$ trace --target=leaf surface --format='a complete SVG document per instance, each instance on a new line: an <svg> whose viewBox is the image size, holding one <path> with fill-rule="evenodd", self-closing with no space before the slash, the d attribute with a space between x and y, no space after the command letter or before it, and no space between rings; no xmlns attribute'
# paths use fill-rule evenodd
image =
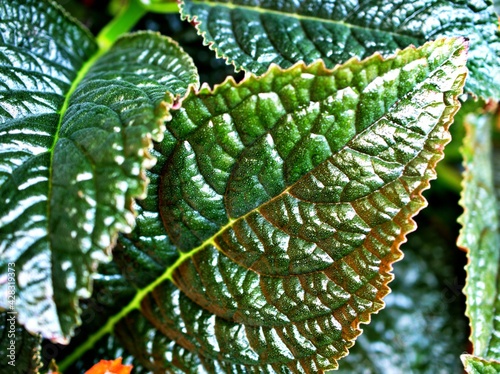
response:
<svg viewBox="0 0 500 374"><path fill-rule="evenodd" d="M133 233L121 237L114 255L124 274L140 288L134 301L120 315L139 307L149 322L129 314L127 329L116 327L114 333L128 336L121 341L148 369L169 367L174 370L220 372L316 372L335 367L360 332L359 323L370 321L370 315L383 307L382 297L389 293L391 263L402 257L398 247L415 225L411 217L426 204L420 193L426 188L449 137L447 128L459 105L456 99L464 84L466 48L462 39L442 39L418 49L409 48L386 60L377 55L360 62L355 60L329 71L321 62L308 66L299 64L285 71L275 65L261 77L250 76L238 85L230 79L212 91L205 87L189 94L168 124L163 141L154 147L159 162L150 172L151 182ZM145 352L138 336L153 342ZM160 356L153 352L170 352Z"/></svg>
<svg viewBox="0 0 500 374"><path fill-rule="evenodd" d="M42 365L41 360L41 346L40 348L41 339L41 335L32 335L23 327L17 324L17 313L10 311L0 312L0 347L2 354L2 359L0 362L0 372L15 374L38 373Z"/></svg>
<svg viewBox="0 0 500 374"><path fill-rule="evenodd" d="M98 263L108 259L107 251L119 231L130 231L133 225L132 198L144 196L146 181L144 170L155 162L148 152L152 139L161 140L162 126L175 95L182 95L190 84L197 84L197 73L191 61L171 40L152 33L141 33L123 37L108 51L98 50L92 37L52 3L28 0L0 4L1 59L0 72L2 99L0 106L0 199L2 206L0 213L0 273L6 273L8 263L16 263L16 292L19 321L31 331L42 332L45 337L62 342L66 341L79 321L78 298L90 296L90 277ZM0 278L1 293L7 286L6 279ZM4 298L0 307L7 308Z"/></svg>
<svg viewBox="0 0 500 374"><path fill-rule="evenodd" d="M467 250L468 263L466 267L467 275L467 281L464 289L467 299L467 308L466 313L470 320L471 330L470 339L473 345L473 352L478 358L500 360L500 324L498 320L498 311L500 311L500 285L499 281L500 243L498 199L497 190L500 185L499 180L495 181L500 165L498 152L494 152L491 137L492 121L494 117L490 114L481 114L481 110L469 115L464 122L467 132L462 150L465 168L463 190L461 204L464 208L464 212L459 221L463 225L457 244Z"/></svg>
<svg viewBox="0 0 500 374"><path fill-rule="evenodd" d="M355 56L365 58L376 52L389 55L412 44L418 46L429 40L444 36L463 36L471 39L468 66L471 72L465 87L477 95L500 99L500 42L497 17L492 4L488 1L467 2L458 0L392 1L374 0L361 2L308 0L296 2L286 1L258 1L237 0L229 2L218 0L203 1L183 0L181 4L181 15L194 23L208 45L237 68L258 74L264 73L272 62L287 68L300 60L310 63L319 58L323 58L329 68L344 62Z"/></svg>

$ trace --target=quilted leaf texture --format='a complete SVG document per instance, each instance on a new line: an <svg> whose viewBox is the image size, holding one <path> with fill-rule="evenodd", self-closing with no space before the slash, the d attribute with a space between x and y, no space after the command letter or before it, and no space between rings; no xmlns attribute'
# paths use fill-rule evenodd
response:
<svg viewBox="0 0 500 374"><path fill-rule="evenodd" d="M193 22L208 45L237 68L259 74L263 73L272 62L286 68L301 60L310 63L319 58L324 59L329 68L347 61L352 57L365 58L376 52L387 55L411 45L419 46L430 40L445 36L450 37L462 36L470 39L470 47L468 65L470 72L465 89L479 96L500 98L500 34L497 17L490 0L471 1L453 0L398 0L389 2L384 0L355 1L331 0L326 1L308 0L300 1L278 0L207 0L185 0L181 2L181 15Z"/></svg>
<svg viewBox="0 0 500 374"><path fill-rule="evenodd" d="M44 337L63 343L67 342L79 320L78 299L90 296L92 275L99 263L110 259L110 247L114 244L118 231L131 232L135 218L131 207L133 198L144 196L147 181L143 171L155 163L147 150L152 147L152 139L162 140L163 124L176 95L183 95L190 84L197 84L198 76L191 59L171 39L152 33L138 33L120 38L110 50L99 50L92 36L52 2L29 0L0 2L0 165L0 293L6 295L10 286L15 287L17 320L30 331L42 333ZM15 266L15 285L9 284L7 276L9 266ZM0 300L0 309L10 309L6 296Z"/></svg>
<svg viewBox="0 0 500 374"><path fill-rule="evenodd" d="M192 90L178 110L173 111L163 141L154 146L158 163L149 173L148 198L140 203L137 227L133 233L121 236L114 256L124 272L140 289L129 309L139 308L146 319L140 319L137 311L123 319L114 331L148 370L166 370L170 372L315 373L336 367L338 358L344 357L361 331L358 325L369 322L371 314L383 308L382 298L389 292L391 264L402 257L399 246L416 226L411 218L426 204L421 194L435 175L434 169L450 136L447 129L459 107L457 99L464 85L467 44L462 38L438 40L420 47L404 49L386 60L377 54L360 62L354 59L329 71L321 61L308 66L301 63L285 70L274 65L261 77L249 76L238 84L230 79L213 89Z"/></svg>

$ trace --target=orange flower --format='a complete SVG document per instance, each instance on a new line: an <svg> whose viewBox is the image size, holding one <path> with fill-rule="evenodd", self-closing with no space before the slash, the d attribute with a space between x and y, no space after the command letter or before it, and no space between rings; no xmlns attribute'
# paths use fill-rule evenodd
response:
<svg viewBox="0 0 500 374"><path fill-rule="evenodd" d="M132 365L122 365L122 358L120 357L114 360L102 360L87 371L85 374L130 374L133 367Z"/></svg>

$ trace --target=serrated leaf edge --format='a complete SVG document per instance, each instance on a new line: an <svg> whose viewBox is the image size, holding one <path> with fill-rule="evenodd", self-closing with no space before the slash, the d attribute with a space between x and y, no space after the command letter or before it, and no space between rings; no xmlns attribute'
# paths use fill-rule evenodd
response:
<svg viewBox="0 0 500 374"><path fill-rule="evenodd" d="M244 66L236 66L236 62L226 55L215 45L215 41L209 41L205 32L200 29L200 26L203 22L199 20L197 15L190 15L185 12L185 0L177 0L178 2L181 19L190 22L196 29L198 35L202 37L204 46L215 52L217 58L225 60L226 65L232 65L236 73L237 72L242 71L247 72ZM258 12L262 8L240 5L235 6L230 3L215 3L215 6L223 6L234 9L237 8L243 8ZM356 27L372 31L372 29L366 28L360 26L343 23L338 21L328 20L321 18L316 18L320 21L336 23L348 27ZM265 11L260 11L260 13L274 13L290 17L294 17L294 14L275 11L266 9ZM485 99L490 98L483 95L478 95L469 90L468 93L476 99L480 98ZM404 49L398 48L392 54L387 56L388 59ZM497 30L500 30L500 15L497 19ZM404 35L384 30L379 30L389 34ZM298 17L295 14L295 18L303 18L316 19L311 17L303 16ZM433 39L425 40L422 46ZM210 4L210 1L201 1L205 4ZM446 37L441 35L436 40ZM414 45L409 45L406 47L414 47ZM350 59L341 64L351 61ZM450 38L454 36L446 36Z"/></svg>
<svg viewBox="0 0 500 374"><path fill-rule="evenodd" d="M444 130L449 136L441 142L442 146L435 154L428 167L430 174L428 179L423 180L413 193L415 200L411 202L420 206L407 215L400 213L409 207L409 203L395 216L394 221L400 215L406 216L407 220L405 225L406 231L400 234L393 243L390 250L391 261L385 265L381 265L379 272L389 277L383 284L377 295L381 304L372 311L361 313L353 322L352 327L356 331L355 336L351 338L343 353L338 359L347 356L349 348L355 344L354 339L361 334L360 323L367 324L371 322L371 315L376 313L385 307L384 297L392 291L388 285L394 279L393 268L393 263L403 259L404 254L400 249L401 245L407 242L407 235L416 230L417 226L414 217L429 204L422 193L430 187L430 181L437 178L436 166L444 157L444 148L451 140L448 130L453 121L453 117L460 108L460 102L458 98L463 90L463 85L459 92L453 96L453 100L456 105L450 114L450 120L441 123ZM141 310L141 302L147 295L163 282L170 281L175 284L172 278L174 271L184 262L202 249L208 244L212 244L215 237L233 224L239 218L231 220L217 232L199 246L186 253L181 253L178 259L157 278L147 286L137 290L135 295L129 303L118 313L109 318L104 326L92 335L70 355L65 358L59 365L62 372L86 352L90 350L105 335L113 333L114 326L129 313L135 310ZM221 83L216 85L212 88L205 82L199 89L191 85L181 100L173 104L171 109L176 110L180 108L183 100L191 94L214 94L225 85L229 84L236 88L252 77L257 80L262 78L252 73L247 73L244 79L238 82L230 75ZM327 72L337 70L342 65L337 65L331 69L327 68L322 59L307 65L302 60L288 68L284 69L272 63L263 76L275 71L286 72L301 67L305 68L318 65ZM394 54L385 58L378 53L361 60L357 57L353 57L345 63L361 63L373 59L385 60L395 58L397 50ZM461 40L462 53L466 54L469 47L468 39L462 37L452 38L444 37L440 40L452 39ZM420 47L411 46L407 47L415 50L436 41L426 43ZM338 368L338 364L324 370ZM467 68L463 66L465 71L467 76ZM258 208L258 207L246 214L249 214Z"/></svg>
<svg viewBox="0 0 500 374"><path fill-rule="evenodd" d="M475 327L473 321L473 317L471 314L471 306L468 300L468 296L467 291L471 282L469 275L469 269L471 265L471 254L475 248L470 248L465 238L467 234L466 229L467 218L471 209L466 203L466 191L468 190L470 181L468 175L475 172L468 164L467 157L464 153L466 145L477 138L476 132L477 128L472 124L468 118L475 115L485 115L489 113L493 113L495 109L495 105L488 105L492 103L487 103L484 107L467 114L464 119L465 134L461 148L461 152L463 157L463 161L462 165L464 169L462 176L462 189L460 196L459 204L463 209L462 214L458 217L457 221L461 226L457 240L457 247L466 253L467 263L464 268L466 272L465 284L462 291L466 298L466 307L465 314L468 318L470 331L469 336L469 340L473 346L473 350L475 350L474 343L474 335ZM485 359L481 357L473 355L464 355L460 356L465 367L465 357L468 356L485 361L498 362L492 359ZM500 224L498 214L496 214L497 218L496 230L500 229ZM474 102L478 100L477 96L473 95ZM492 138L488 138L491 143L487 146L491 147ZM491 189L493 192L494 186L490 185ZM490 197L495 199L494 195ZM500 270L496 275L500 274ZM499 291L497 288L497 295ZM485 349L488 347L481 347ZM493 184L493 180L490 182Z"/></svg>

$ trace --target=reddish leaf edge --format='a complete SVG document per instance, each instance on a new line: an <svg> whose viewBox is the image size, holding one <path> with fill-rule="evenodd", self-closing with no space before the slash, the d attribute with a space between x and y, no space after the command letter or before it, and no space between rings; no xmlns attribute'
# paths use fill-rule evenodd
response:
<svg viewBox="0 0 500 374"><path fill-rule="evenodd" d="M463 93L463 86L468 73L467 69L464 65L463 70L461 87L458 93L452 96L454 107L446 113L450 119L441 123L446 137L439 145L426 170L428 177L422 181L411 196L412 200L395 216L394 221L400 221L404 222L401 227L405 229L396 239L391 246L389 258L386 263L382 263L379 272L380 274L388 277L377 294L377 298L381 302L371 311L362 313L350 324L354 332L342 337L349 341L344 351L337 357L336 361L348 355L349 349L355 344L355 340L363 331L360 327L361 323L370 324L372 314L376 314L385 307L384 297L392 291L388 285L394 278L393 269L393 263L403 260L404 254L399 247L407 241L407 235L417 229L417 224L413 218L429 204L423 195L424 191L430 188L430 182L437 178L436 166L444 157L444 148L451 140L449 129L455 115L461 107L458 97ZM172 280L172 274L179 266L198 251L194 250L183 256L171 266L154 282L142 289L137 290L135 297L120 312L108 319L107 323L93 335L72 354L63 361L60 366L64 368L68 367L86 352L92 348L93 344L112 331L117 323L129 313L135 310L142 310L142 303L150 292L166 280ZM164 106L168 116L167 123L171 118L171 112L180 109L185 98L192 94L214 94L226 84L230 84L234 87L241 86L250 76L258 80L263 78L247 71L244 79L238 82L230 75L223 82L212 87L205 82L199 88L195 85L190 85L184 95L175 99L173 103ZM295 69L299 66L304 67L318 66L326 72L331 72L343 65L337 65L333 68L327 68L323 60L318 60L308 65L301 61L288 68L284 69L273 62L263 76L275 71L286 72ZM374 58L380 61L395 58L398 51L394 55L383 57L379 52L361 60L355 56L344 63L362 63ZM443 37L436 39L442 41L452 39L459 41L461 51L459 52L466 60L469 47L468 38L461 37L451 38ZM419 49L436 41L426 42L423 46L417 47L412 45L405 49ZM336 364L321 370L338 369L338 361Z"/></svg>
<svg viewBox="0 0 500 374"><path fill-rule="evenodd" d="M372 310L361 313L351 324L352 334L341 335L348 341L346 348L336 360L349 355L349 350L355 343L357 337L362 334L361 324L369 324L371 320L371 315L376 314L386 306L383 300L391 291L389 284L394 278L393 269L393 264L404 259L404 254L401 250L401 246L407 242L407 235L417 230L417 224L413 218L429 204L422 193L431 187L431 181L437 179L436 165L444 158L444 148L451 140L449 128L453 122L455 114L461 109L461 102L457 99L464 91L465 80L468 75L468 69L464 66L464 75L456 80L461 82L461 89L453 98L453 110L445 110L440 119L440 123L445 116L450 118L441 123L446 138L439 144L426 169L427 178L423 180L410 197L411 201L394 217L394 222L398 222L402 230L391 246L390 253L380 266L379 274L387 278L376 297L379 302ZM286 73L300 67L304 69L316 67L326 73L332 72L349 63L365 63L371 60L385 61L396 57L398 52L403 51L399 48L394 54L384 57L378 52L361 60L356 56L343 63L331 68L326 67L324 61L320 59L310 64L300 61L287 68L282 68L273 62L266 72L261 75L245 72L245 78L237 82L233 76L229 76L222 82L211 87L207 83L203 83L199 89L192 87L188 94L199 95L217 94L218 90L225 89L225 85L230 85L234 88L241 87L249 78L260 80L274 72ZM429 41L419 47L412 45L404 49L416 50L434 42L455 39L460 42L460 52L466 60L469 48L469 39L462 37L451 38L442 36L434 41ZM193 251L172 266L171 274L198 251ZM322 370L334 370L338 368L338 363ZM179 110L181 105L176 106L171 110ZM177 286L173 279L169 279ZM197 248L202 249L203 244Z"/></svg>

